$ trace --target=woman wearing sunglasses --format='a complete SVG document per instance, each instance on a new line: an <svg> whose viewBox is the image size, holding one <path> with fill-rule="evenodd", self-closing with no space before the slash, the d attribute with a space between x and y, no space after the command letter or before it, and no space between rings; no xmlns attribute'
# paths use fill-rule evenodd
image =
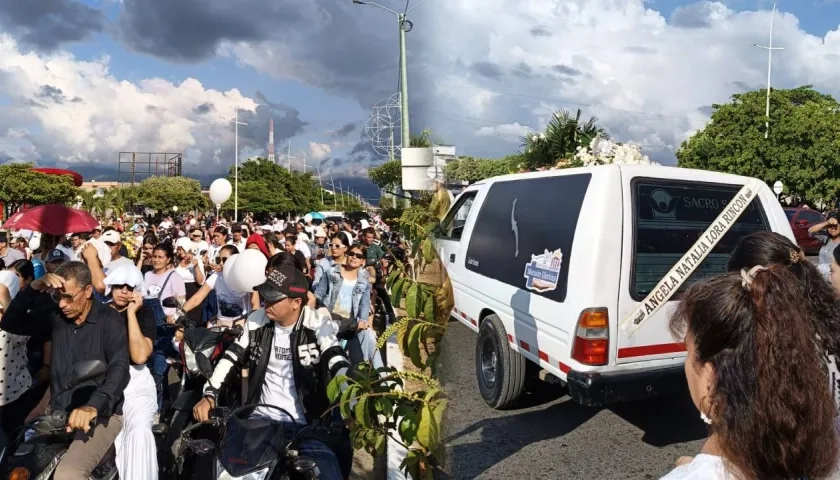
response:
<svg viewBox="0 0 840 480"><path fill-rule="evenodd" d="M338 328L339 336L349 340L347 346L351 362L371 361L373 368L383 367L383 363L376 347L376 336L369 321L371 292L370 274L365 268L367 249L361 244L355 244L348 248L332 248L340 242L337 238L347 239L337 233L330 242L331 249L336 251L331 265L325 269L315 294L332 314L332 317ZM344 262L340 263L336 259L344 256ZM338 253L345 250L346 254Z"/></svg>
<svg viewBox="0 0 840 480"><path fill-rule="evenodd" d="M222 270L212 274L195 294L186 303L184 308L187 312L200 306L206 298L212 297L211 293L215 293L215 309L214 320L208 321L208 327L218 326L231 327L235 321L241 316L248 313L253 309L259 309L259 298L256 292L243 294L235 292L226 285ZM220 250L216 263L223 268L225 263L238 252L237 247L233 245L225 245Z"/></svg>
<svg viewBox="0 0 840 480"><path fill-rule="evenodd" d="M152 357L156 333L156 320L150 309L143 307L144 276L136 266L122 265L109 272L104 280L107 295L111 298L110 306L120 313L127 326L129 356L131 364L129 369L130 380L124 392L124 410L123 427L115 442L117 468L121 479L136 480L156 478L158 472L155 440L152 429L158 406L155 381L145 363Z"/></svg>

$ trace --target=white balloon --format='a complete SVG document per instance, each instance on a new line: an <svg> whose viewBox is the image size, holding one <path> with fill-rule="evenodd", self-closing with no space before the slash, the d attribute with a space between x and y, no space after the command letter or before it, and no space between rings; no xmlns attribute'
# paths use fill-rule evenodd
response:
<svg viewBox="0 0 840 480"><path fill-rule="evenodd" d="M239 293L248 293L252 292L254 287L261 284L265 281L265 270L268 262L265 256L258 250L250 249L229 258L224 267L223 272L226 285L233 291ZM236 257L235 263L229 267L228 265L234 258Z"/></svg>
<svg viewBox="0 0 840 480"><path fill-rule="evenodd" d="M231 285L228 282L229 273L231 269L235 263L239 255L237 254L233 254L226 260L223 266L222 272L223 278L227 286Z"/></svg>
<svg viewBox="0 0 840 480"><path fill-rule="evenodd" d="M310 214L306 214L304 217L304 220L306 224L311 223L313 218L312 217Z"/></svg>
<svg viewBox="0 0 840 480"><path fill-rule="evenodd" d="M221 178L213 181L210 186L209 193L211 201L215 204L222 204L229 199L232 193L232 185L227 179Z"/></svg>
<svg viewBox="0 0 840 480"><path fill-rule="evenodd" d="M196 225L196 221L195 219L191 219L189 223L191 227Z"/></svg>

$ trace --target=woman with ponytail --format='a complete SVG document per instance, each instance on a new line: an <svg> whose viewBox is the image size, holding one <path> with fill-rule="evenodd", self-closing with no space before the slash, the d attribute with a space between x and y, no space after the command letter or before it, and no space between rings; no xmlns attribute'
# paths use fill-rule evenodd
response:
<svg viewBox="0 0 840 480"><path fill-rule="evenodd" d="M801 280L786 267L776 264L768 267L757 265L700 282L689 287L669 323L674 337L685 339L687 352L685 372L692 400L711 433L700 454L665 476L667 480L684 480L825 479L835 471L840 447L835 429L835 408L833 398L825 380L821 352L815 347L814 340L817 336L810 314L800 303L804 293Z"/></svg>
<svg viewBox="0 0 840 480"><path fill-rule="evenodd" d="M840 408L840 376L838 372L837 360L840 356L840 308L838 308L837 291L828 283L815 265L806 259L804 254L799 247L786 237L774 232L757 232L746 236L735 246L727 265L727 271L736 273L758 265L766 267L777 266L789 271L799 282L801 292L797 299L798 307L805 314L803 320L811 324L815 335L814 341L822 358L823 378L827 378L837 407Z"/></svg>

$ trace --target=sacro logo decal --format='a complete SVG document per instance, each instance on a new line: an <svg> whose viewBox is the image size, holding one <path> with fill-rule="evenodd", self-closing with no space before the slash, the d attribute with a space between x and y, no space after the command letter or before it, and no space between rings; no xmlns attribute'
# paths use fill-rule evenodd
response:
<svg viewBox="0 0 840 480"><path fill-rule="evenodd" d="M646 196L652 209L654 219L667 219L672 220L676 219L676 208L679 197L674 197L669 193L662 189L656 189Z"/></svg>

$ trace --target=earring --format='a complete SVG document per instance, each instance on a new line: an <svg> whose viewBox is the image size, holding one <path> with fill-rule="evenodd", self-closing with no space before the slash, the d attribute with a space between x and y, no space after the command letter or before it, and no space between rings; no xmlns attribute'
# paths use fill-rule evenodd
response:
<svg viewBox="0 0 840 480"><path fill-rule="evenodd" d="M711 425L712 423L712 419L708 417L705 413L701 412L700 415L701 420L708 425Z"/></svg>

